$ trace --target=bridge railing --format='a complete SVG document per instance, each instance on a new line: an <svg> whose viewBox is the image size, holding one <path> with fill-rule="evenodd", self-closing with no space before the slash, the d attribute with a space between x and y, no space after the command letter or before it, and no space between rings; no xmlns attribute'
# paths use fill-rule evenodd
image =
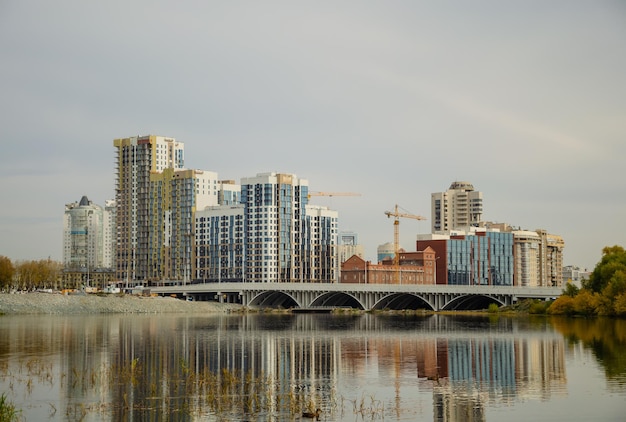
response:
<svg viewBox="0 0 626 422"><path fill-rule="evenodd" d="M270 282L265 283L237 282L228 282L226 283L204 283L180 285L156 286L150 288L152 292L162 294L185 293L232 292L255 291L298 291L321 292L374 292L407 293L464 294L475 294L492 295L503 294L526 298L538 297L557 297L561 295L563 287L537 287L466 285L428 285L406 284L363 284L341 283L292 283Z"/></svg>

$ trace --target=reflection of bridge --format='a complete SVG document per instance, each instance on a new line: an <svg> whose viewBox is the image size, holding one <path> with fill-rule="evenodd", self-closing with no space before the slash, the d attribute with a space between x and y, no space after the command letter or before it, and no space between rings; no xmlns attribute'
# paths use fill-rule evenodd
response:
<svg viewBox="0 0 626 422"><path fill-rule="evenodd" d="M193 300L217 300L230 303L238 303L248 306L284 308L347 307L366 310L387 309L426 309L438 311L444 310L481 309L487 308L489 304L510 305L520 299L532 298L537 299L547 299L559 296L563 292L561 287L542 288L532 287L436 285L367 284L331 283L265 283L230 282L226 283L208 283L167 286L154 286L149 289L155 294L184 296Z"/></svg>

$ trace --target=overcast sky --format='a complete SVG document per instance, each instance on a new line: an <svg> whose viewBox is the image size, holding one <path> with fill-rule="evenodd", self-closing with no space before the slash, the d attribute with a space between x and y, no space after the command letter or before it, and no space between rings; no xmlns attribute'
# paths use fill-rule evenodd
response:
<svg viewBox="0 0 626 422"><path fill-rule="evenodd" d="M293 173L308 180L311 191L358 192L360 197L312 198L314 202L340 211L340 230L356 231L369 259L375 260L377 245L393 241L393 223L383 213L398 204L404 211L428 217L429 221L400 220L401 243L406 250L415 250L415 234L430 232L430 193L447 190L453 180L470 181L484 196L484 218L532 230L541 228L565 238L565 265L595 266L605 245L626 245L626 5L624 1L346 1L180 2L158 1L30 1L0 0L0 254L15 260L48 258L62 260L62 226L64 205L85 196L101 205L114 195L114 138L152 134L173 137L185 143L186 167L218 172L220 179L239 179L270 171Z"/></svg>

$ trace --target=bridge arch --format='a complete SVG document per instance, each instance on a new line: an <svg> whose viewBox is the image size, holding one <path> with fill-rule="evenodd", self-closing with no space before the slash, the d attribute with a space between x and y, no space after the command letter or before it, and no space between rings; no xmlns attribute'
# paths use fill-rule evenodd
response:
<svg viewBox="0 0 626 422"><path fill-rule="evenodd" d="M294 297L284 292L280 291L265 291L253 297L249 304L252 306L289 309L288 308L300 307L300 305Z"/></svg>
<svg viewBox="0 0 626 422"><path fill-rule="evenodd" d="M492 296L488 295L465 294L453 298L442 306L441 310L478 310L487 309L492 302L500 306L506 305L502 301Z"/></svg>
<svg viewBox="0 0 626 422"><path fill-rule="evenodd" d="M391 310L414 310L421 309L434 310L433 305L419 295L407 293L395 293L386 296L379 300L372 308L374 310L390 309Z"/></svg>
<svg viewBox="0 0 626 422"><path fill-rule="evenodd" d="M343 292L327 292L315 298L311 304L312 307L320 306L333 307L346 307L364 310L365 307L357 298L350 294Z"/></svg>

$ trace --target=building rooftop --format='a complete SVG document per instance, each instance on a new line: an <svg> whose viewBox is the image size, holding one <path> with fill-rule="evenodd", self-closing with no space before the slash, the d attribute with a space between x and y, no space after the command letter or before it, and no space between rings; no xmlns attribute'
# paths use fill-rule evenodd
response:
<svg viewBox="0 0 626 422"><path fill-rule="evenodd" d="M454 181L450 186L449 190L459 190L470 191L474 191L474 187L473 186L470 182L464 181Z"/></svg>

